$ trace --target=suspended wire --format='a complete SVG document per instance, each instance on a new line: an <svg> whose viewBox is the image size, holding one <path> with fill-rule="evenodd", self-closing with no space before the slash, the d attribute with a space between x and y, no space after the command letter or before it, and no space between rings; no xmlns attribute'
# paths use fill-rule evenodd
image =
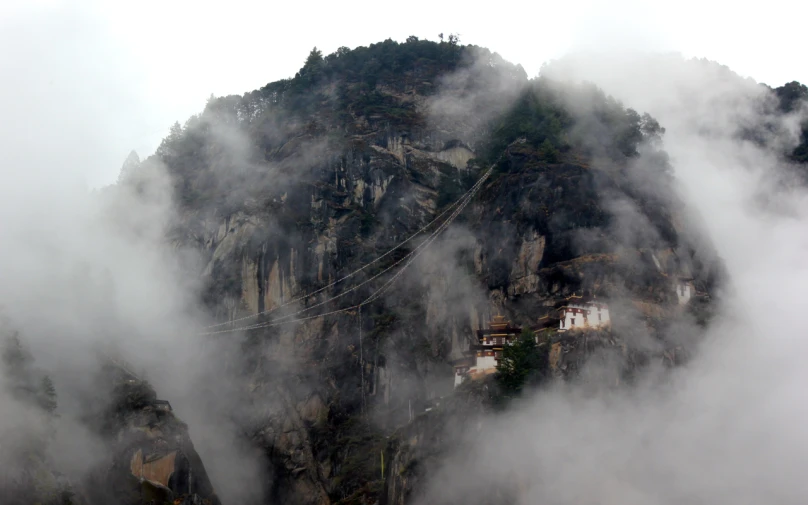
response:
<svg viewBox="0 0 808 505"><path fill-rule="evenodd" d="M236 328L230 328L212 332L200 333L203 335L222 333L228 333L241 330L247 330L288 323L293 321L283 321L322 306L335 300L341 298L376 279L405 261L411 255L426 243L425 241L408 254L373 276L366 280L334 296L310 306L297 311L275 319L271 322L258 323ZM294 320L304 320L308 318Z"/></svg>
<svg viewBox="0 0 808 505"><path fill-rule="evenodd" d="M416 254L394 275L378 290L359 305L369 304L384 294L389 288L403 273L411 263L415 261L431 243L435 241L440 233L447 228L450 223L462 212L476 193L476 189L473 194L469 196L447 221L443 223L440 228L424 242L424 247ZM480 186L488 177L493 169L489 169L479 182Z"/></svg>
<svg viewBox="0 0 808 505"><path fill-rule="evenodd" d="M377 274L363 282L333 297L311 306L269 322L259 323L242 327L200 333L199 335L211 335L241 331L245 331L305 321L357 309L374 301L383 295L404 272L410 264L423 253L426 249L459 215L473 198L484 182L489 177L493 170L493 165L484 174L466 193L444 212L441 216L456 206L454 212L423 242L405 256ZM406 260L408 260L406 264L382 286L360 303L347 307L311 316L285 320L323 305L339 298L374 280ZM330 286L326 286L315 292L298 298L283 305L262 313L271 312L300 299L306 298ZM350 277L363 270L380 259L380 257L342 279ZM405 244L419 233L416 233L394 249L389 250L386 255ZM427 228L437 220L440 216L421 229L421 231ZM260 315L259 314L235 320L233 322ZM335 281L332 285L340 281Z"/></svg>
<svg viewBox="0 0 808 505"><path fill-rule="evenodd" d="M419 250L429 245L439 233L449 225L462 211L485 180L482 176L481 178L464 197L457 201L460 205L429 237L400 259L370 278L332 297L313 305L300 310L294 313L279 317L274 321L281 321L295 316L331 302L332 301L342 297L351 292L355 291L362 286L371 282L397 266L414 254L416 258L420 254ZM408 262L404 268L410 264Z"/></svg>
<svg viewBox="0 0 808 505"><path fill-rule="evenodd" d="M473 191L478 187L484 179L482 178L465 193L440 214L427 224L403 241L377 258L354 271L310 293L299 296L281 304L281 305L239 318L224 322L203 327L203 329L210 329L233 324L239 322L274 312L293 303L309 298L322 292L332 287L341 282L353 277L391 254L411 241L438 221L445 215L458 205ZM353 290L362 285L362 284L351 289ZM396 262L393 266L397 265L400 262Z"/></svg>
<svg viewBox="0 0 808 505"><path fill-rule="evenodd" d="M260 328L270 327L309 320L356 309L375 300L384 294L389 288L403 273L406 269L437 237L462 211L472 199L481 185L490 175L494 167L491 167L472 188L469 195L457 201L462 203L459 208L421 244L407 255L383 271L359 285L355 286L349 290L322 302L283 317L277 320L236 328L202 333L199 335L209 335L225 333L231 333L237 331L247 331ZM355 305L311 316L284 321L282 320L308 311L340 297L373 280L404 261L412 256L404 267L376 291L363 301Z"/></svg>
<svg viewBox="0 0 808 505"><path fill-rule="evenodd" d="M461 203L465 198L478 188L484 179L483 177L459 198L431 221L399 244L367 264L340 278L329 284L307 294L299 296L270 309L263 310L259 312L225 322L203 327L203 329L208 329L235 324L240 321L245 321L265 314L269 314L298 301L306 299L322 292L331 287L356 275L390 255L407 244L434 224L455 207ZM401 262L401 259L377 275L343 293L346 294L367 283L376 278ZM341 294L322 303L310 307L306 310L312 309L337 298L343 295ZM292 317L300 312L283 317Z"/></svg>

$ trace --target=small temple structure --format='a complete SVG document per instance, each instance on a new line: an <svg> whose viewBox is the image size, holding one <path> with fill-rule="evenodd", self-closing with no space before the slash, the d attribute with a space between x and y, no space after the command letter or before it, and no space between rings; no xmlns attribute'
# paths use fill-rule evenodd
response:
<svg viewBox="0 0 808 505"><path fill-rule="evenodd" d="M548 317L548 321L558 321L558 331L562 332L578 328L597 328L608 327L611 323L608 305L599 301L594 297L573 295L556 304L558 315L557 319Z"/></svg>
<svg viewBox="0 0 808 505"><path fill-rule="evenodd" d="M468 378L473 380L495 372L499 361L502 357L504 346L509 345L519 338L523 328L513 325L504 316L498 315L492 318L488 328L477 331L477 342L469 347L464 356L452 362L454 370L454 387L460 385ZM611 323L608 305L592 296L579 296L573 295L555 304L555 310L539 318L537 325L530 328L535 331L537 344L542 337L538 334L545 330L563 332L574 329L592 329L609 327Z"/></svg>
<svg viewBox="0 0 808 505"><path fill-rule="evenodd" d="M679 304L684 305L688 303L693 295L695 291L693 284L693 279L690 278L680 277L677 282L675 288Z"/></svg>
<svg viewBox="0 0 808 505"><path fill-rule="evenodd" d="M610 319L608 306L605 303L599 302L593 297L577 296L573 295L558 304L557 303L559 323L558 331L561 332L576 328L595 328L610 326Z"/></svg>
<svg viewBox="0 0 808 505"><path fill-rule="evenodd" d="M538 323L533 329L537 334L536 339L538 344L539 338L538 333L539 333L545 330L558 330L562 319L551 313L550 314L546 314L538 319Z"/></svg>
<svg viewBox="0 0 808 505"><path fill-rule="evenodd" d="M498 361L502 356L503 348L518 338L522 331L521 327L514 326L501 315L496 315L489 324L489 328L477 331L477 343L470 346L467 355L453 362L455 374L455 387L462 383L465 378L475 379L495 372Z"/></svg>

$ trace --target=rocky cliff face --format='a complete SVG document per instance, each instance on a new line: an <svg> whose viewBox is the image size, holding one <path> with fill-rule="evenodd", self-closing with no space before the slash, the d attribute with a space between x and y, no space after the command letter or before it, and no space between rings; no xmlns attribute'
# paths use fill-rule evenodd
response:
<svg viewBox="0 0 808 505"><path fill-rule="evenodd" d="M187 426L175 416L168 401L158 399L155 390L119 361L102 354L102 367L94 374L88 374L89 387L72 396L80 413L61 413L54 383L35 363L24 338L13 326L0 319L0 347L3 369L0 391L6 409L0 434L0 444L3 449L0 458L0 495L4 504L88 505L103 504L142 505L153 504L216 505L220 503L200 458L189 436Z"/></svg>
<svg viewBox="0 0 808 505"><path fill-rule="evenodd" d="M388 503L408 503L408 441L391 450L387 438L438 397L452 395L452 370L447 361L465 351L493 314L502 313L519 325L532 326L566 296L586 293L608 302L614 315L613 330L586 338L570 333L552 340L551 365L560 378L580 368L596 347L614 348L623 372L642 365L643 356L670 356L686 344L666 330L675 321L704 322L709 314L694 303L680 307L675 291L682 278L691 283L704 307L720 281L721 269L709 247L685 218L669 177L649 172L638 153L614 155L604 147L608 120L601 118L594 129L579 112L562 117L552 137L534 129L512 132L502 118L514 113L502 96L540 100L545 91L534 91L521 70L479 50L441 44L425 57L386 68L387 42L365 61L382 68L354 73L344 68L363 54L346 53L306 66L294 80L275 83L248 95L213 100L204 114L166 140L156 156L171 172L183 213L172 237L179 246L198 248L206 262L200 273L208 282L204 300L217 320L235 322L215 330L229 331L300 311L342 294L341 298L290 318L295 322L244 330L244 363L239 374L247 396L269 409L256 413L244 431L263 452L272 483L266 500L294 504L373 503L383 494ZM339 281L421 229L451 205L492 165L496 168L468 208L386 295L357 310L319 316L363 301L397 270L350 291L414 249L419 238L347 280ZM125 421L141 456L129 450L126 465L140 466L155 440L166 442L162 454L186 454L186 445L169 430L148 427L160 414L156 409ZM428 437L436 422L419 419L402 439ZM167 486L174 494L186 490L183 477ZM622 107L611 103L608 114L631 117ZM383 482L380 454L389 457ZM295 300L335 282L316 296ZM560 94L551 107L564 107Z"/></svg>
<svg viewBox="0 0 808 505"><path fill-rule="evenodd" d="M119 365L110 363L103 369L98 384L109 384L108 396L111 401L102 403L103 411L91 413L87 418L89 425L105 440L109 450L108 458L97 465L82 487L90 503L115 503L137 505L150 503L203 504L216 505L220 503L200 458L188 434L187 426L175 416L168 401L159 399L150 385Z"/></svg>

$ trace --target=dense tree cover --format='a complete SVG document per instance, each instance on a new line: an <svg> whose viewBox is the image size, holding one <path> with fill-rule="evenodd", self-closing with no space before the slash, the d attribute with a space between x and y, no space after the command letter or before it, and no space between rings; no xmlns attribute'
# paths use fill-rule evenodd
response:
<svg viewBox="0 0 808 505"><path fill-rule="evenodd" d="M136 173L140 165L141 161L137 153L133 149L127 157L122 166L119 175L118 179L118 183L121 183L130 180Z"/></svg>
<svg viewBox="0 0 808 505"><path fill-rule="evenodd" d="M806 101L808 101L808 87L796 81L793 81L773 90L779 101L779 107L782 113L788 113L797 112L800 108L805 106ZM808 163L808 120L802 124L800 142L790 155L791 160L801 163Z"/></svg>
<svg viewBox="0 0 808 505"><path fill-rule="evenodd" d="M278 80L241 96L211 97L202 113L189 119L183 126L176 122L155 155L169 167L181 205L197 207L212 205L226 212L240 208L247 197L234 189L263 187L249 168L276 159L289 138L306 134L344 143L338 149L347 149L344 140L353 130L358 118L375 118L403 128L420 127L424 121L410 96L428 97L440 90L446 76L458 70L477 72L469 79L492 96L500 92L496 86L501 74L486 71L492 67L506 68L525 87L508 109L486 118L485 134L474 148L480 164L492 164L512 142L523 142L538 152L538 158L548 163L564 162L569 152L619 161L643 155L644 165L664 173L671 169L659 141L665 131L653 117L631 110L593 85L564 85L545 78L528 79L522 68L508 63L486 49L461 43L454 34L435 42L408 36L405 42L389 40L352 49L341 47L327 56L315 46L293 78ZM773 90L782 113L793 112L808 95L807 87L795 81ZM236 150L221 141L229 127L247 134L248 144ZM808 124L805 125L800 145L789 156L797 162L808 162ZM126 166L144 166L133 157ZM748 136L765 138L761 132L749 131ZM446 189L459 182L446 179Z"/></svg>
<svg viewBox="0 0 808 505"><path fill-rule="evenodd" d="M472 146L480 155L480 162L491 163L514 141L521 140L536 148L541 158L550 163L560 162L563 154L574 148L584 154L606 156L611 158L636 157L645 140L658 138L664 131L654 119L626 108L594 86L566 87L542 78L528 81L523 69L508 63L486 49L461 45L454 35L448 41L434 42L410 37L403 44L390 40L353 50L343 47L327 56L314 47L295 77L274 82L243 96L211 97L202 113L189 119L184 125L175 124L156 152L156 157L167 165L173 177L181 205L198 207L212 205L225 211L237 209L248 197L237 188L261 188L262 183L249 168L279 158L280 150L292 136L315 135L343 145L336 150L344 149L345 131L350 132L357 117L379 118L403 127L418 126L423 120L413 101L400 98L408 93L429 97L441 88L443 78L459 69L464 69L467 78L452 92L465 93L465 86L471 86L484 107L481 144ZM510 87L525 87L512 105L500 113L492 103L496 101L505 74L512 80ZM222 139L233 138L236 131L246 134L247 143L237 149ZM661 156L659 166L666 166L667 159Z"/></svg>
<svg viewBox="0 0 808 505"><path fill-rule="evenodd" d="M779 106L781 111L785 113L790 113L799 109L804 101L808 99L808 87L796 81L793 81L773 90L779 101Z"/></svg>
<svg viewBox="0 0 808 505"><path fill-rule="evenodd" d="M6 386L9 391L16 400L36 406L51 415L56 409L57 404L55 387L50 377L37 372L33 367L33 357L22 341L18 331L8 327L6 322L2 331L2 361L5 378Z"/></svg>
<svg viewBox="0 0 808 505"><path fill-rule="evenodd" d="M402 89L402 76L409 74L413 77L433 78L443 72L454 70L474 47L460 45L458 38L453 38L448 42L437 43L410 36L405 43L399 43L390 39L365 47L359 47L353 50L343 47L325 57L315 48L310 54L303 67L291 81L288 89L293 92L304 91L324 81L338 79L347 83L363 83L369 88L373 88L378 84L387 85Z"/></svg>
<svg viewBox="0 0 808 505"><path fill-rule="evenodd" d="M543 78L533 79L507 113L495 120L491 126L491 135L484 149L484 160L491 163L510 143L520 140L538 149L540 156L549 163L559 162L561 154L574 148L583 154L603 156L616 160L637 157L644 146L658 148L661 138L665 131L655 119L646 113L641 115L631 108L625 108L622 104L593 85L570 86ZM667 158L657 159L659 168L667 169Z"/></svg>
<svg viewBox="0 0 808 505"><path fill-rule="evenodd" d="M238 209L248 198L243 188L259 189L266 184L255 168L268 162L279 162L288 154L280 149L292 138L307 135L322 137L337 150L347 149L344 137L354 129L355 117L379 118L404 127L416 125L423 120L412 101L400 98L409 92L426 97L440 89L440 79L457 69L470 67L483 59L487 63L474 74L475 82L500 67L526 81L526 74L521 67L512 65L488 50L471 45L463 46L454 35L448 41L434 42L410 37L403 44L390 40L353 49L343 47L326 56L315 47L308 56L302 68L293 78L276 81L242 96L211 97L202 113L192 117L182 125L176 122L157 150L154 159L139 163L139 167L148 166L151 161L163 162L172 176L179 204L189 207L211 206L222 209L224 213Z"/></svg>
<svg viewBox="0 0 808 505"><path fill-rule="evenodd" d="M4 497L3 505L28 505L32 503L47 505L65 505L73 502L73 491L48 468L47 447L53 433L50 424L54 417L57 406L57 397L55 387L51 378L35 369L34 360L18 331L3 318L0 322L0 344L2 348L0 355L0 370L4 375L2 382L6 390L1 394L8 394L19 404L6 412L5 423L0 423L0 468L5 468L3 478L0 482L0 496Z"/></svg>
<svg viewBox="0 0 808 505"><path fill-rule="evenodd" d="M402 44L390 39L366 47L362 46L352 49L341 47L335 52L325 56L315 47L311 52L299 72L292 78L272 82L258 90L245 94L243 101L247 102L285 106L285 110L299 113L310 113L318 106L334 98L332 105L343 112L354 107L359 113L368 114L383 112L393 105L377 91L378 85L401 91L411 88L421 95L436 91L435 77L472 63L478 52L490 52L477 46L462 46L457 37L450 37L449 41L437 43L411 36ZM324 89L333 83L337 85L335 90ZM240 107L251 108L246 102ZM404 111L396 111L401 116Z"/></svg>
<svg viewBox="0 0 808 505"><path fill-rule="evenodd" d="M502 357L498 362L496 378L503 394L508 398L517 395L527 386L537 384L544 378L548 369L549 345L538 346L533 332L525 328L517 341L512 344L504 346Z"/></svg>

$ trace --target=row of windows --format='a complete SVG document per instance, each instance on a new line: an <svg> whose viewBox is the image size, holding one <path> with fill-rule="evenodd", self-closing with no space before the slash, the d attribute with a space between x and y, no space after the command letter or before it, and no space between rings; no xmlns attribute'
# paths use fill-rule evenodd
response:
<svg viewBox="0 0 808 505"><path fill-rule="evenodd" d="M506 337L496 337L492 338L484 338L483 340L483 344L489 344L498 345L496 344L504 345L506 342Z"/></svg>
<svg viewBox="0 0 808 505"><path fill-rule="evenodd" d="M477 351L476 356L479 357L491 357L500 358L502 355L502 351Z"/></svg>

